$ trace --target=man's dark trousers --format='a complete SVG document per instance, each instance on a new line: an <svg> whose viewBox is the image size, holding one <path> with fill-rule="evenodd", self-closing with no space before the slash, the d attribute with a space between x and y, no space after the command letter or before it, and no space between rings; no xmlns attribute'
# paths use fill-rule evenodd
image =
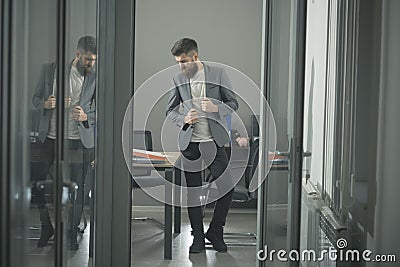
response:
<svg viewBox="0 0 400 267"><path fill-rule="evenodd" d="M224 147L219 147L212 141L200 143L198 142L191 142L187 148L181 152L184 157L191 162L196 161L196 163L192 164L183 164L186 181L188 187L199 187L199 189L191 191L188 190L188 211L191 224L194 233L199 232L203 232L203 224L200 197L202 193L201 187L203 183L201 162L200 158L205 162L211 174L212 179L217 179L216 184L219 191L225 189L227 184L232 184L232 180L229 173L229 170L225 171L228 165L228 158ZM232 201L233 193L233 185L230 190L222 197L217 200L214 210L214 214L210 226L215 227L221 227L225 225L227 215ZM222 181L218 179L223 174ZM215 156L211 151L216 151ZM189 165L190 170L186 167Z"/></svg>

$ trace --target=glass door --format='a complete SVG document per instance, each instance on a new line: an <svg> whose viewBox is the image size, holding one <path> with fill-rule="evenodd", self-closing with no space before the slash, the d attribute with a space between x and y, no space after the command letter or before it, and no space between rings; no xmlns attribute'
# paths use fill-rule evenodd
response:
<svg viewBox="0 0 400 267"><path fill-rule="evenodd" d="M305 9L307 1L275 0L264 1L264 25L263 34L264 49L261 87L270 106L270 111L264 105L260 120L261 139L260 155L264 155L260 159L259 179L268 177L258 190L258 231L257 266L299 266L300 262L294 251L299 251L300 235L300 227L302 160L304 154L302 148L304 78ZM274 134L269 115L271 110L276 127L276 151L271 151L270 147L271 138Z"/></svg>

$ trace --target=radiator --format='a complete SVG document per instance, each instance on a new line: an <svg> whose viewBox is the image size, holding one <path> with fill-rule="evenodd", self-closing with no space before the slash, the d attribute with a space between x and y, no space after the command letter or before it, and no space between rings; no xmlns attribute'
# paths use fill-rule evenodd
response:
<svg viewBox="0 0 400 267"><path fill-rule="evenodd" d="M338 221L329 207L324 205L321 195L317 189L309 180L307 183L303 184L302 200L301 223L300 253L306 250L315 252L316 257L316 261L301 261L300 265L304 267L333 267L344 266L327 256L321 257L322 251L327 251L337 249L336 245L338 240L342 238L341 233L345 229Z"/></svg>
<svg viewBox="0 0 400 267"><path fill-rule="evenodd" d="M345 247L347 247L347 243L342 234L346 229L338 220L332 211L328 206L323 206L320 210L320 222L319 226L320 236L320 250L338 250L338 241L340 246L342 241L346 243ZM325 257L323 261L321 261L319 266L324 267L333 267L346 266L345 263L330 259L329 257Z"/></svg>
<svg viewBox="0 0 400 267"><path fill-rule="evenodd" d="M319 223L320 219L319 212L322 201L321 195L320 194L310 181L306 182L308 183L303 183L302 197L301 218L301 229L300 248L300 252L307 250L312 250L316 252L319 250L320 230ZM318 266L318 262L305 262L301 261L299 265L306 267L311 267Z"/></svg>

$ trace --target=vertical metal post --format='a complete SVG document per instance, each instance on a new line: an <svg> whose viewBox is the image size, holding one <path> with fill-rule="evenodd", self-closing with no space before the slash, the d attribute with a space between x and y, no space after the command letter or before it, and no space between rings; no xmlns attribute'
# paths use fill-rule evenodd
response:
<svg viewBox="0 0 400 267"><path fill-rule="evenodd" d="M287 243L288 245L287 251L295 250L299 251L300 247L301 206L302 176L303 148L303 134L304 90L305 68L306 19L307 7L307 0L299 0L291 7L295 6L293 14L296 20L294 26L295 35L294 60L291 62L295 64L294 69L293 83L294 87L293 128L293 135L290 147L291 152L289 174L291 178L288 195L289 199ZM287 266L299 266L299 262L289 261Z"/></svg>
<svg viewBox="0 0 400 267"><path fill-rule="evenodd" d="M0 226L0 266L26 266L26 234L25 230L26 214L26 182L28 173L27 138L27 108L24 104L26 99L24 84L24 72L20 67L24 62L24 39L25 27L24 20L25 2L21 0L6 0L0 2L0 27L1 31L0 62L0 81L1 85L0 110L1 123L0 134L0 145L1 149L0 160Z"/></svg>
<svg viewBox="0 0 400 267"><path fill-rule="evenodd" d="M0 136L1 140L0 175L0 188L1 192L0 196L1 200L0 213L1 218L0 223L0 266L10 266L10 254L9 241L10 243L9 220L10 215L9 208L9 204L10 194L9 190L10 164L10 145L8 141L10 120L9 122L9 104L10 72L11 57L9 51L10 51L11 33L10 29L11 1L3 0L0 4L0 40L1 44L0 57L0 80L1 84L0 111Z"/></svg>
<svg viewBox="0 0 400 267"><path fill-rule="evenodd" d="M56 76L57 86L56 109L56 139L55 162L56 162L55 169L56 174L55 177L55 182L53 186L55 209L55 258L54 256L55 266L62 266L63 260L63 238L62 203L63 178L62 173L63 173L64 147L64 106L65 84L66 78L65 73L66 29L66 0L59 0L57 8L57 69Z"/></svg>
<svg viewBox="0 0 400 267"><path fill-rule="evenodd" d="M130 236L131 228L130 218L131 214L131 177L123 157L122 142L122 125L123 117L134 87L133 78L133 54L134 17L134 9L135 1L117 0L99 0L98 19L98 60L97 83L97 123L96 158L95 203L95 220L94 265L99 267L106 266L131 266L131 240Z"/></svg>
<svg viewBox="0 0 400 267"><path fill-rule="evenodd" d="M165 200L164 207L165 205L164 222L165 223L164 230L164 259L172 260L172 205L168 203L172 203L172 194L173 172L173 168L169 169L166 169L165 172L165 179L167 180L167 184L164 186L165 192Z"/></svg>
<svg viewBox="0 0 400 267"><path fill-rule="evenodd" d="M112 212L109 207L112 207L112 174L113 158L107 158L106 155L112 155L112 144L110 145L108 140L113 138L112 132L109 128L113 128L112 121L114 105L114 65L115 35L115 0L98 0L97 25L97 41L98 53L96 85L96 111L98 120L96 128L96 171L96 175L94 193L94 218L95 222L94 235L93 266L112 266L112 254L111 243L112 235L111 231L112 227Z"/></svg>
<svg viewBox="0 0 400 267"><path fill-rule="evenodd" d="M272 0L264 0L263 3L262 47L261 84L261 90L268 101L268 91L270 79L270 67L271 59L270 61L271 51L271 28L272 24L271 21L272 17L271 13L272 9ZM263 250L267 239L267 202L268 180L267 178L261 185L258 191L257 220L257 251ZM265 118L268 118L268 114L261 99L260 108L261 106L260 126L260 155L264 155L264 157L260 157L259 162L259 168L258 179L261 180L265 174L265 169L267 165L266 160L265 152L268 152L268 145L266 141L266 129L265 125L268 125ZM255 265L261 267L266 265L266 261L262 261L257 258Z"/></svg>

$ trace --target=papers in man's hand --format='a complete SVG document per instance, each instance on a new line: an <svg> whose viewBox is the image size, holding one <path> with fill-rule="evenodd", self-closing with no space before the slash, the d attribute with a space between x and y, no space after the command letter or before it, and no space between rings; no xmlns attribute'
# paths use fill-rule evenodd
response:
<svg viewBox="0 0 400 267"><path fill-rule="evenodd" d="M155 152L137 149L133 149L133 163L142 164L149 164L147 163L156 164L162 164L167 162L168 160L167 156L159 152Z"/></svg>

